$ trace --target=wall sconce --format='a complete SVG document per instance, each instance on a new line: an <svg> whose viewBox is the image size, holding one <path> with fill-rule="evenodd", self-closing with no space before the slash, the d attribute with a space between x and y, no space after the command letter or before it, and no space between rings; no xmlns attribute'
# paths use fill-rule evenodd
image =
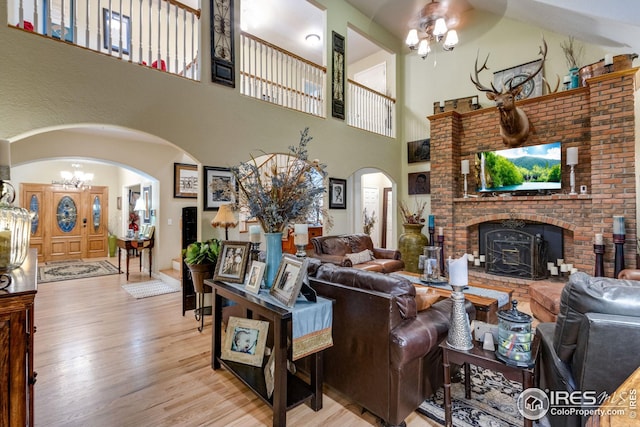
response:
<svg viewBox="0 0 640 427"><path fill-rule="evenodd" d="M468 176L470 170L469 167L469 160L462 160L461 163L461 171L464 177L464 198L469 198L467 190L468 189L467 180L467 174Z"/></svg>
<svg viewBox="0 0 640 427"><path fill-rule="evenodd" d="M575 177L574 166L578 164L578 147L571 147L567 149L567 158L566 163L571 167L570 176L570 183L571 189L569 195L577 195L575 188Z"/></svg>

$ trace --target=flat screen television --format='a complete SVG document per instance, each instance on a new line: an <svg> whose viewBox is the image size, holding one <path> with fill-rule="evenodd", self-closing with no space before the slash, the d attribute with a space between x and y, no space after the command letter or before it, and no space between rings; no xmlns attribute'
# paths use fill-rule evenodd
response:
<svg viewBox="0 0 640 427"><path fill-rule="evenodd" d="M546 144L485 152L478 153L476 157L476 165L478 192L506 192L529 191L545 192L561 189L561 142L554 142Z"/></svg>

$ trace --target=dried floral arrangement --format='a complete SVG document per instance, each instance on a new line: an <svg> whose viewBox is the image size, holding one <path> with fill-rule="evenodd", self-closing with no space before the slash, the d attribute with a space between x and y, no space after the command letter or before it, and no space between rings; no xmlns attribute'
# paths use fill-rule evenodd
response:
<svg viewBox="0 0 640 427"><path fill-rule="evenodd" d="M372 211L371 215L369 215L366 208L364 208L363 215L363 232L368 235L370 235L374 226L376 221L375 212L376 211Z"/></svg>
<svg viewBox="0 0 640 427"><path fill-rule="evenodd" d="M399 205L400 212L403 218L403 223L408 224L421 224L425 222L425 220L423 217L423 213L427 202L423 202L417 206L417 208L415 212L410 211L404 201L401 201Z"/></svg>
<svg viewBox="0 0 640 427"><path fill-rule="evenodd" d="M576 41L574 37L570 36L567 41L559 43L561 48L562 48L565 58L567 65L570 69L579 67L582 59L584 46Z"/></svg>
<svg viewBox="0 0 640 427"><path fill-rule="evenodd" d="M316 209L322 199L325 187L314 182L312 173L315 169L322 177L326 176L325 169L326 165L320 164L317 159L309 164L307 146L312 139L306 127L301 133L300 140L298 146L289 146L289 153L284 156L274 156L268 164L259 164L253 156L251 161L241 163L231 169L240 190L240 205L247 206L250 216L256 218L260 223L265 233L282 232L291 222L307 222L307 216Z"/></svg>

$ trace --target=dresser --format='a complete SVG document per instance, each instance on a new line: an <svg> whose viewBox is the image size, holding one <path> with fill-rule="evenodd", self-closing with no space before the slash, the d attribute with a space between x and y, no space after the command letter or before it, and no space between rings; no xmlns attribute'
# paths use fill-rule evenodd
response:
<svg viewBox="0 0 640 427"><path fill-rule="evenodd" d="M21 268L10 271L11 283L6 289L0 291L0 426L16 427L33 426L33 387L35 380L33 349L34 321L34 300L37 289L37 253L35 249L31 249ZM5 282L1 282L0 287L4 286Z"/></svg>
<svg viewBox="0 0 640 427"><path fill-rule="evenodd" d="M294 243L294 239L293 230L288 231L287 238L282 240L282 247L283 253L295 254L298 251ZM313 246L310 242L312 237L318 237L322 236L323 228L322 226L315 226L309 225L308 229L309 237L309 242L305 248L307 250L313 249Z"/></svg>

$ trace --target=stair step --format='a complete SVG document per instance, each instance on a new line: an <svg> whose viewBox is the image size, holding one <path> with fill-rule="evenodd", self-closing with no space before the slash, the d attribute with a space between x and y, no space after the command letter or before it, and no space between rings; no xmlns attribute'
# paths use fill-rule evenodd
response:
<svg viewBox="0 0 640 427"><path fill-rule="evenodd" d="M179 259L174 258L173 260L172 258L172 267L173 269L178 271L178 273L181 269L182 260L178 258Z"/></svg>

